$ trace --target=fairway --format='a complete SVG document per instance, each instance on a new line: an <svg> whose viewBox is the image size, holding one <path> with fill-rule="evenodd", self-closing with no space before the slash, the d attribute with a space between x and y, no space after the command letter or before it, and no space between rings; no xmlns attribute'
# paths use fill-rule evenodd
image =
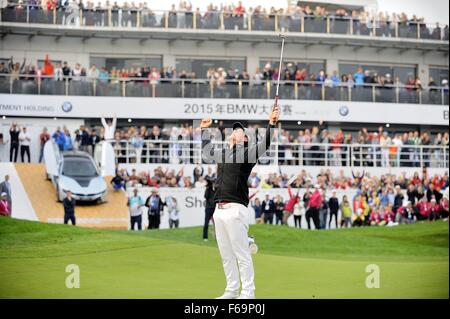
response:
<svg viewBox="0 0 450 319"><path fill-rule="evenodd" d="M197 227L171 230L146 231L138 233L123 231L108 231L0 218L0 298L214 298L222 293L225 283L219 252L213 239L206 243L201 240L201 229ZM449 292L449 232L448 223L439 221L434 223L425 223L387 228L346 229L326 231L307 231L277 226L253 225L250 231L259 245L259 252L254 257L256 276L256 298L449 298ZM381 287L377 289L366 289L366 267L369 263L379 265L381 274ZM65 287L66 267L71 263L80 267L80 289L69 289Z"/></svg>

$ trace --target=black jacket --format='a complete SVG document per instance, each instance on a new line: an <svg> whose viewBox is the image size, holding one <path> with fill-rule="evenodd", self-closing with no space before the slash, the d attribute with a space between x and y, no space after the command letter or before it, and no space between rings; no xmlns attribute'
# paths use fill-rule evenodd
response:
<svg viewBox="0 0 450 319"><path fill-rule="evenodd" d="M404 198L404 195L400 193L401 194L396 194L395 198L394 199L394 203L393 210L394 208L394 213L396 212L398 208L402 207Z"/></svg>
<svg viewBox="0 0 450 319"><path fill-rule="evenodd" d="M262 212L266 214L271 214L275 213L275 204L273 200L269 200L268 204L269 208L268 206L269 209L266 209L266 204L268 203L264 200L262 203Z"/></svg>
<svg viewBox="0 0 450 319"><path fill-rule="evenodd" d="M339 202L338 198L332 197L329 200L328 204L329 206L330 212L338 212L339 210Z"/></svg>
<svg viewBox="0 0 450 319"><path fill-rule="evenodd" d="M434 195L437 203L439 204L443 196L442 193L441 193L435 189L433 190L428 190L426 193L427 200L430 202L432 198L433 194Z"/></svg>
<svg viewBox="0 0 450 319"><path fill-rule="evenodd" d="M269 148L271 141L271 131L275 126L268 125L264 136L261 142L249 145L236 145L231 149L223 147L220 151L214 148L210 141L209 137L204 135L209 135L203 128L202 133L202 157L205 162L210 164L217 163L217 178L215 184L215 195L214 199L215 203L220 202L228 202L239 203L248 207L249 199L247 181L252 169L256 164L256 159L262 155Z"/></svg>
<svg viewBox="0 0 450 319"><path fill-rule="evenodd" d="M152 210L151 207L151 196L152 198L151 194L146 200L145 205L148 209L148 214L153 215L160 215L160 213L163 209L166 204L162 201L160 196L158 194L158 201L156 210Z"/></svg>
<svg viewBox="0 0 450 319"><path fill-rule="evenodd" d="M11 144L19 144L19 138L20 130L10 130L10 140Z"/></svg>
<svg viewBox="0 0 450 319"><path fill-rule="evenodd" d="M80 145L85 146L89 145L90 143L90 136L88 132L84 130L82 131L80 131L76 137L76 140L80 142Z"/></svg>
<svg viewBox="0 0 450 319"><path fill-rule="evenodd" d="M75 213L75 204L76 202L74 198L73 197L70 201L66 196L63 201L64 211L66 215L74 215Z"/></svg>
<svg viewBox="0 0 450 319"><path fill-rule="evenodd" d="M418 197L418 192L415 190L412 191L408 190L407 192L408 202L409 200L412 204L414 206L416 202L416 200Z"/></svg>
<svg viewBox="0 0 450 319"><path fill-rule="evenodd" d="M275 203L275 213L278 215L282 215L284 210L285 205L282 201L280 202Z"/></svg>
<svg viewBox="0 0 450 319"><path fill-rule="evenodd" d="M206 187L204 196L205 198L205 208L210 209L215 208L215 204L214 199L215 193L212 187Z"/></svg>

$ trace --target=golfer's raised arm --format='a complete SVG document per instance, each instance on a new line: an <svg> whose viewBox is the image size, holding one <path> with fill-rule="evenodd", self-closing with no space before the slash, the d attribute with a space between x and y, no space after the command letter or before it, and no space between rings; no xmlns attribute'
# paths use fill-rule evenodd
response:
<svg viewBox="0 0 450 319"><path fill-rule="evenodd" d="M275 105L272 110L269 116L269 122L263 137L262 141L249 147L247 151L249 155L250 154L256 154L254 153L255 151L258 159L261 156L267 151L271 144L272 136L272 132L276 127L277 122L278 124L279 114L279 109L277 105Z"/></svg>

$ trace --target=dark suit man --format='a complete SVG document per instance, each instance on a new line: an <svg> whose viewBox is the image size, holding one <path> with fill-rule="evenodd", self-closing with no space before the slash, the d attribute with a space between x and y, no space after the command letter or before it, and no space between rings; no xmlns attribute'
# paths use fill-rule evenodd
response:
<svg viewBox="0 0 450 319"><path fill-rule="evenodd" d="M20 130L16 123L13 123L11 127L9 132L10 134L10 162L17 162L17 160L19 149L19 138Z"/></svg>
<svg viewBox="0 0 450 319"><path fill-rule="evenodd" d="M165 204L161 199L158 193L158 189L153 189L150 196L146 199L145 205L148 209L148 219L149 223L148 225L148 229L159 229L160 223L160 217L161 211L162 211Z"/></svg>
<svg viewBox="0 0 450 319"><path fill-rule="evenodd" d="M328 203L329 208L330 212L330 217L328 225L329 228L331 228L331 226L333 215L335 219L335 228L338 228L338 213L340 204L338 199L336 195L336 191L333 191L332 196L329 200Z"/></svg>
<svg viewBox="0 0 450 319"><path fill-rule="evenodd" d="M72 194L69 190L66 194L66 197L63 201L64 213L64 224L68 224L69 220L71 221L72 225L76 225L75 210L75 205L76 201L75 200L72 196Z"/></svg>
<svg viewBox="0 0 450 319"><path fill-rule="evenodd" d="M269 224L273 224L274 217L275 211L275 204L273 200L271 199L270 198L268 194L267 194L262 204L262 211L264 215L264 223Z"/></svg>

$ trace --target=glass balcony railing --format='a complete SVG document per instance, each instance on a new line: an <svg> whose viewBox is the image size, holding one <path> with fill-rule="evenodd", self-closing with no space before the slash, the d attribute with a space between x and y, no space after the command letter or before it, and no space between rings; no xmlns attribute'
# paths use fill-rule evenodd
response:
<svg viewBox="0 0 450 319"><path fill-rule="evenodd" d="M93 9L59 8L52 10L47 10L37 6L15 5L10 5L0 10L0 22L9 22L47 24L113 28L163 28L186 29L228 30L262 31L285 32L316 33L356 36L362 36L432 40L449 41L449 32L448 25L430 24L408 21L390 21L366 18L335 16L331 15L323 16L296 14L277 14L247 13L239 15L224 11L210 11L206 12L194 11L153 11L147 8L115 8L97 10Z"/></svg>
<svg viewBox="0 0 450 319"><path fill-rule="evenodd" d="M92 96L139 97L160 98L166 97L175 98L217 98L240 99L273 99L275 95L276 81L256 81L233 80L222 81L203 79L167 79L153 80L145 78L125 78L95 79L87 77L67 77L57 80L53 77L21 75L0 74L0 93L7 94L65 95ZM281 81L279 94L283 99L298 100L339 101L385 103L420 104L449 105L449 92L448 87L429 87L419 88L403 85L379 85L375 84L353 85L345 84L334 85L321 82L301 81Z"/></svg>

